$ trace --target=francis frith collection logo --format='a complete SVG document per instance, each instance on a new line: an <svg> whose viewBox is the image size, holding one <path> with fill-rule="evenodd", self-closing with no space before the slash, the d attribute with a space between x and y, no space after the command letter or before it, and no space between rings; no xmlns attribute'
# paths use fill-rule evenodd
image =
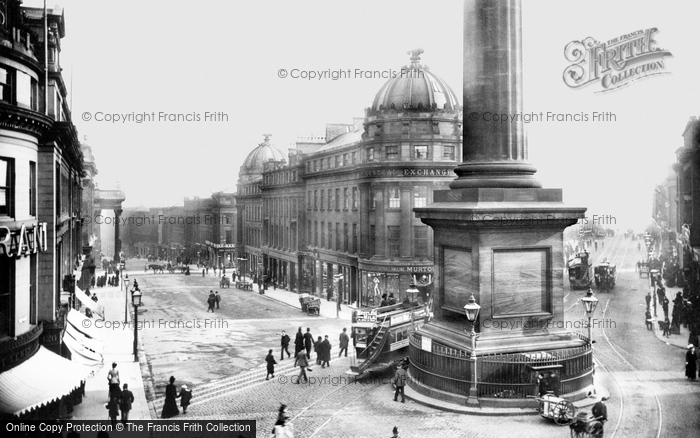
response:
<svg viewBox="0 0 700 438"><path fill-rule="evenodd" d="M599 81L602 89L596 93L612 91L628 85L637 80L651 76L667 74L665 62L665 56L672 56L671 52L658 46L654 38L657 28L648 28L621 35L606 42L600 42L591 37L586 38L581 41L573 41L565 46L565 57L571 64L564 70L563 79L566 85L572 88L579 88Z"/></svg>

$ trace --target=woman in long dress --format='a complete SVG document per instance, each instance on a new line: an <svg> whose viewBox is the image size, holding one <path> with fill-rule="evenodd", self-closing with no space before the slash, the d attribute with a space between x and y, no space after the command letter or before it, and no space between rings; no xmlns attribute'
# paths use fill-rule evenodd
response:
<svg viewBox="0 0 700 438"><path fill-rule="evenodd" d="M697 359L694 345L690 344L686 353L686 371L685 373L686 377L692 380L695 380L697 375L697 362L696 364Z"/></svg>
<svg viewBox="0 0 700 438"><path fill-rule="evenodd" d="M166 386L165 397L165 403L163 407L161 418L169 418L179 414L179 410L177 406L177 389L174 384L175 380L174 376L171 376L169 380L171 382Z"/></svg>

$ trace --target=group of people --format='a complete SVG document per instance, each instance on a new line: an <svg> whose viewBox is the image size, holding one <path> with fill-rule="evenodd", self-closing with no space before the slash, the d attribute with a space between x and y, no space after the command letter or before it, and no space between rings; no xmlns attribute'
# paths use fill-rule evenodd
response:
<svg viewBox="0 0 700 438"><path fill-rule="evenodd" d="M179 395L176 386L174 383L176 379L173 375L169 379L169 383L166 387L165 392L165 401L160 418L170 418L179 414L179 410L177 406L177 398L181 398L181 406L183 410L183 414L187 414L187 407L189 406L192 396L191 390L184 383L181 387Z"/></svg>
<svg viewBox="0 0 700 438"><path fill-rule="evenodd" d="M92 279L94 283L92 286L98 287L113 286L118 286L118 277L115 275L111 275L105 274Z"/></svg>
<svg viewBox="0 0 700 438"><path fill-rule="evenodd" d="M212 311L210 312L214 313L214 308L219 309L219 304L221 300L221 296L219 295L218 291L214 292L215 291L210 290L210 293L207 299L208 309L207 307L207 312Z"/></svg>
<svg viewBox="0 0 700 438"><path fill-rule="evenodd" d="M121 421L124 425L128 420L128 416L134 402L134 395L128 388L128 384L124 383L122 388L120 388L120 379L119 372L117 368L117 363L112 363L112 368L108 373L107 377L109 389L108 403L105 406L107 410L112 426L116 426L117 420L117 416L121 410Z"/></svg>
<svg viewBox="0 0 700 438"><path fill-rule="evenodd" d="M296 382L298 384L302 379L306 382L309 382L305 371L310 371L309 362L312 358L311 351L313 350L316 354L316 364L323 368L330 367L332 345L327 334L323 338L319 335L315 341L313 336L309 327L306 328L306 332L302 332L302 327L299 327L294 341L295 353L294 351L295 362L294 366L300 366L300 373ZM282 330L280 342L281 348L280 360L284 360L285 352L288 358L292 358L289 349L291 341L291 337ZM350 338L347 333L347 329L345 327L339 337L339 358L344 354L346 358ZM274 365L277 364L273 354L273 350L271 348L266 356L267 368L266 380L274 376Z"/></svg>

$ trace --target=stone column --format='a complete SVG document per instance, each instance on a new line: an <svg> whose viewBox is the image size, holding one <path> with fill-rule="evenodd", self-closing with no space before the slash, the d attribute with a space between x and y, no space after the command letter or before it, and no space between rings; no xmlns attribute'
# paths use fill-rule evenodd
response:
<svg viewBox="0 0 700 438"><path fill-rule="evenodd" d="M534 177L535 167L526 162L528 156L521 118L508 123L496 123L484 119L488 114L509 115L522 114L522 63L521 0L465 0L463 77L464 81L464 115L463 162L454 170L459 177L450 184L450 188L494 188L499 187L538 188L542 186Z"/></svg>
<svg viewBox="0 0 700 438"><path fill-rule="evenodd" d="M412 227L414 216L412 209L411 192L413 185L409 183L400 183L400 206L401 210L400 233L400 254L401 258L411 258L412 254L413 231Z"/></svg>
<svg viewBox="0 0 700 438"><path fill-rule="evenodd" d="M375 224L375 252L374 256L377 258L384 258L386 254L386 242L384 196L383 191L384 187L382 183L372 184L372 191L374 196L376 193Z"/></svg>
<svg viewBox="0 0 700 438"><path fill-rule="evenodd" d="M120 207L114 210L115 216L115 238L114 245L115 249L113 261L117 262L121 262L119 255L121 251L120 228L120 217L123 211Z"/></svg>
<svg viewBox="0 0 700 438"><path fill-rule="evenodd" d="M360 248L352 248L358 254L360 258L369 258L369 232L370 228L369 223L371 203L371 185L368 183L361 183L359 188L360 192L360 217L359 221L360 233L358 243Z"/></svg>

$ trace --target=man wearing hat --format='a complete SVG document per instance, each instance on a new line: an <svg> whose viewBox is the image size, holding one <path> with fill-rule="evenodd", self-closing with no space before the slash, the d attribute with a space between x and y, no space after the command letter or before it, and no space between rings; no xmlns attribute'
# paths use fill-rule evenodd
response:
<svg viewBox="0 0 700 438"><path fill-rule="evenodd" d="M600 401L595 404L592 409L592 417L601 421L607 421L607 408L604 402L608 400L608 397L602 397Z"/></svg>
<svg viewBox="0 0 700 438"><path fill-rule="evenodd" d="M695 380L697 375L697 363L696 365L697 357L695 352L695 348L694 344L689 344L687 348L685 366L685 373L686 377L692 380Z"/></svg>

